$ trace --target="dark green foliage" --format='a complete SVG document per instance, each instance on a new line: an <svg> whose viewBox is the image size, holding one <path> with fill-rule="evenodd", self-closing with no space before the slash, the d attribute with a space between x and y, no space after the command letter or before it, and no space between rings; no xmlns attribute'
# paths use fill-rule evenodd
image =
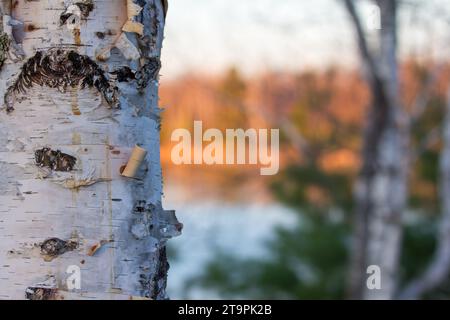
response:
<svg viewBox="0 0 450 320"><path fill-rule="evenodd" d="M186 286L186 290L197 286L217 290L222 296L230 298L240 297L260 299L340 299L345 297L345 289L350 237L348 216L340 211L333 209L331 203L338 203L344 207L349 207L350 187L350 179L340 175L326 175L313 166L288 168L273 184L273 190L280 200L299 210L298 223L290 228L278 228L273 238L266 243L268 255L263 261L257 258L242 259L221 251L217 255L208 265L204 274L192 279ZM306 193L310 184L321 189L332 198L332 202L321 205L309 203Z"/></svg>
<svg viewBox="0 0 450 320"><path fill-rule="evenodd" d="M305 219L292 229L278 229L275 238L267 243L267 247L269 254L266 259L244 259L238 258L229 253L219 252L212 262L208 264L206 271L203 275L192 279L187 285L186 290L198 286L209 289L216 289L223 297L232 298L240 297L258 299L340 299L345 297L345 283L348 248L348 229L346 225L340 222L332 222L326 217L317 216Z"/></svg>
<svg viewBox="0 0 450 320"><path fill-rule="evenodd" d="M351 178L343 174L327 174L322 171L313 164L306 166L292 166L283 171L272 185L271 189L278 199L282 202L294 208L320 214L325 210L338 207L350 211L352 203L351 191ZM308 188L314 187L322 192L326 200L322 203L312 203L308 198Z"/></svg>
<svg viewBox="0 0 450 320"><path fill-rule="evenodd" d="M404 232L404 245L401 260L401 281L404 283L420 275L425 269L428 264L431 260L435 247L437 230L435 220L429 219L421 219L422 221L405 227Z"/></svg>

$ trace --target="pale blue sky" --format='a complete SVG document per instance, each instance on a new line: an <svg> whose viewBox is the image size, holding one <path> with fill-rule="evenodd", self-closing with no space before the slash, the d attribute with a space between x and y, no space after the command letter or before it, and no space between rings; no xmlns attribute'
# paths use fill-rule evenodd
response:
<svg viewBox="0 0 450 320"><path fill-rule="evenodd" d="M183 73L199 71L209 73L219 72L231 65L235 65L248 74L269 70L295 70L316 67L325 67L332 64L354 65L356 54L354 47L353 30L340 0L169 0L169 10L166 28L166 37L163 50L163 77L171 78ZM401 52L410 54L414 52L420 56L436 53L443 57L448 58L449 27L438 14L450 17L450 0L410 0L406 3L420 3L421 11L413 10L411 6L406 4L401 12ZM370 12L366 0L361 0L360 10L363 16L368 16ZM432 23L426 28L423 21Z"/></svg>

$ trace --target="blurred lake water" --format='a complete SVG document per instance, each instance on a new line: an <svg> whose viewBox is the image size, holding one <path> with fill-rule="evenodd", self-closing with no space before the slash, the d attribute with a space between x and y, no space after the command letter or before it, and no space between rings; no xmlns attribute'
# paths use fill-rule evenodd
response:
<svg viewBox="0 0 450 320"><path fill-rule="evenodd" d="M170 262L168 293L172 299L188 298L193 299L215 299L220 297L211 292L196 289L189 292L189 297L185 297L183 290L185 283L193 276L203 272L208 261L215 257L214 253L221 249L237 256L252 257L264 257L266 253L264 246L265 240L270 239L274 232L276 226L286 226L294 225L297 220L295 212L277 203L269 203L245 202L233 203L218 199L207 198L203 201L187 199L176 195L188 194L189 190L181 190L177 187L177 192L170 186L165 186L166 194L164 202L164 207L176 210L179 221L184 224L183 235L169 241L169 252L173 252Z"/></svg>

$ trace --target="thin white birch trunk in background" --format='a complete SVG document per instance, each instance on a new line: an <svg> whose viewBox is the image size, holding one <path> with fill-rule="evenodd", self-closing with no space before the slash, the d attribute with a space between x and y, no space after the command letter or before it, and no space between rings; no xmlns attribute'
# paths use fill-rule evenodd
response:
<svg viewBox="0 0 450 320"><path fill-rule="evenodd" d="M356 11L354 1L346 0L346 5L356 29L361 53L368 77L372 95L371 110L368 120L363 149L363 166L355 186L356 219L351 274L351 294L353 298L376 299L393 299L397 290L398 270L402 233L402 215L406 206L409 159L409 121L401 104L399 90L397 54L397 1L385 0L376 0L381 12L381 28L379 32L379 50L370 50L367 39L363 32L362 23ZM369 266L376 266L380 268L381 288L371 288L366 284L370 275L366 273Z"/></svg>
<svg viewBox="0 0 450 320"><path fill-rule="evenodd" d="M162 183L159 149L160 110L158 106L158 84L157 79L165 19L163 2L159 0L134 0L143 10L135 16L126 16L134 1L119 0L74 1L80 3L93 2L93 11L83 12L79 27L72 30L60 22L62 14L75 3L65 0L45 0L31 1L2 1L3 22L10 16L24 24L14 28L14 38L23 48L25 56L21 62L12 58L15 49L11 40L9 57L0 71L0 97L6 96L5 106L0 112L0 299L129 299L137 296L164 300L168 265L165 248L167 239L180 233L181 228L173 212L161 208ZM83 63L92 62L86 72L94 70L93 80L106 79L108 84L83 87L69 75L41 74L50 71L20 70L32 58L43 68L48 67L48 61L40 60L38 54L63 61L57 67L64 68L73 61L83 61L74 72L85 73ZM134 145L138 145L148 152L135 178L121 176L121 168L127 164ZM73 289L68 282L72 265L81 269L81 289ZM136 32L121 32L128 18L143 25L143 35ZM61 82L73 80L77 85L50 89L52 76ZM14 92L11 88L21 76L26 90ZM23 75L31 74L31 81ZM114 100L115 93L118 99L117 106Z"/></svg>
<svg viewBox="0 0 450 320"><path fill-rule="evenodd" d="M399 297L406 299L419 299L432 290L437 288L447 279L450 272L450 86L447 93L447 98L446 115L444 119L443 130L443 143L440 158L440 186L439 190L441 205L441 217L439 225L439 234L437 238L437 248L433 259L423 274L406 286Z"/></svg>

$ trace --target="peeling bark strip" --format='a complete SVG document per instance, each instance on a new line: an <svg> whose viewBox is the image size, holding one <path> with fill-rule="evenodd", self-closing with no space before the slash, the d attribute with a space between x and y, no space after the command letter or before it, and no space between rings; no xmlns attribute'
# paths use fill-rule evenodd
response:
<svg viewBox="0 0 450 320"><path fill-rule="evenodd" d="M56 88L62 92L66 92L67 88L81 85L82 90L86 87L94 87L100 92L111 107L116 107L118 104L118 88L110 83L103 70L93 61L87 56L81 55L74 51L68 51L57 48L53 48L45 52L39 51L23 65L21 72L14 84L8 88L4 98L7 109L7 113L13 111L14 99L17 94L25 94L27 90L35 84L52 88Z"/></svg>
<svg viewBox="0 0 450 320"><path fill-rule="evenodd" d="M65 12L61 14L60 19L60 24L61 26L65 24L69 18L70 18L75 14L72 9L72 6L75 6L80 10L81 18L86 19L87 19L89 15L94 9L94 4L92 0L86 0L82 1L79 1L74 3L69 6Z"/></svg>
<svg viewBox="0 0 450 320"><path fill-rule="evenodd" d="M115 242L112 240L101 240L101 241L97 243L90 247L87 253L88 256L93 256L104 246L109 243Z"/></svg>
<svg viewBox="0 0 450 320"><path fill-rule="evenodd" d="M48 148L43 148L35 151L35 160L37 165L41 167L46 167L52 170L57 171L64 171L62 172L72 171L76 163L77 159L74 157L67 154L63 153L59 150L55 151Z"/></svg>
<svg viewBox="0 0 450 320"><path fill-rule="evenodd" d="M127 16L128 18L127 22L123 25L122 30L126 32L133 32L138 34L142 36L144 32L144 25L140 23L135 21L135 17L140 14L141 10L142 12L142 7L138 5L132 0L127 0Z"/></svg>
<svg viewBox="0 0 450 320"><path fill-rule="evenodd" d="M50 261L59 256L69 251L72 251L78 248L79 245L78 242L72 240L66 241L56 238L52 238L44 241L41 245L41 254L46 257L45 261Z"/></svg>

